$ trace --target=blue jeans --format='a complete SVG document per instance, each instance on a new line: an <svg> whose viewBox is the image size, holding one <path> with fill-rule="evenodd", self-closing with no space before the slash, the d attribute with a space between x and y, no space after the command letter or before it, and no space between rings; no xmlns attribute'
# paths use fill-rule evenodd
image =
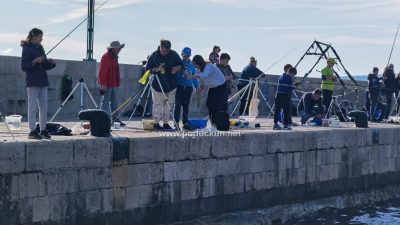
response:
<svg viewBox="0 0 400 225"><path fill-rule="evenodd" d="M102 104L101 109L105 110L106 111L111 115L111 113L117 109L117 101L116 92L116 88L108 88L104 95L104 98L101 104ZM113 121L117 120L119 119L119 115L120 114L116 113L112 116ZM110 109L110 104L111 106L111 112Z"/></svg>
<svg viewBox="0 0 400 225"><path fill-rule="evenodd" d="M309 114L304 110L302 110L298 112L298 113L301 118L301 123L304 123L311 118L315 116ZM315 113L320 115L323 114L324 111L326 111L325 106L321 107L323 108L322 113L316 105L313 109Z"/></svg>

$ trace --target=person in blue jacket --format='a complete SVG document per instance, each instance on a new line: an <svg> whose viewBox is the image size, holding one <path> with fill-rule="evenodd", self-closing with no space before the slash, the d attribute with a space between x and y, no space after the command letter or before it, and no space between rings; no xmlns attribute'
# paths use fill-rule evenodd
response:
<svg viewBox="0 0 400 225"><path fill-rule="evenodd" d="M198 80L187 80L188 75L193 75L197 74L196 69L190 58L191 54L191 50L189 47L185 47L182 51L181 55L182 57L183 68L177 76L177 88L176 90L175 101L174 118L178 127L181 115L181 108L183 109L182 118L183 125L183 129L189 131L195 130L188 124L188 120L189 108L191 97L195 87L198 91L199 85Z"/></svg>
<svg viewBox="0 0 400 225"><path fill-rule="evenodd" d="M278 81L277 94L276 92L275 102L274 125L273 130L280 130L283 128L278 125L279 115L282 109L283 113L283 120L284 130L291 130L292 118L292 103L291 96L292 98L292 93L295 88L293 84L293 76L297 75L297 70L289 64L284 66L284 73L280 77Z"/></svg>
<svg viewBox="0 0 400 225"><path fill-rule="evenodd" d="M252 79L258 78L262 76L263 76L263 72L259 69L257 67L257 60L253 57L251 57L250 60L249 64L244 68L240 76L240 78L237 84L237 87L239 91L249 84L249 80ZM249 113L249 106L252 98L252 94L254 89L254 87L252 87L247 90L241 94L241 98L240 101L241 101L239 109L239 115L244 115ZM250 89L250 94L249 92Z"/></svg>
<svg viewBox="0 0 400 225"><path fill-rule="evenodd" d="M43 31L37 28L33 28L29 33L27 38L21 41L22 51L21 68L26 74L26 80L28 103L28 120L30 132L28 136L29 139L43 139L41 138L49 139L51 138L46 130L48 99L48 89L49 83L47 73L46 71L52 69L56 66L55 62L51 59L47 58L43 47L41 43L43 39ZM38 108L39 105L39 122L40 132L36 132L36 119Z"/></svg>

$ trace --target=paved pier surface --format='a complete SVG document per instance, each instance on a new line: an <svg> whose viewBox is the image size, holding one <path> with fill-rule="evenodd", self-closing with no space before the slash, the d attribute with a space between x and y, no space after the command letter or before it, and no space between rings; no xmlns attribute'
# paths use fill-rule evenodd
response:
<svg viewBox="0 0 400 225"><path fill-rule="evenodd" d="M339 128L311 126L293 126L291 131L277 131L272 129L273 125L273 119L259 118L255 123L260 123L261 127L259 128L246 128L230 129L234 132L239 132L242 134L261 133L265 132L267 133L271 132L275 133L313 131L343 130L351 128L351 129L355 129L355 124L352 122L345 123L341 122ZM127 117L124 121L128 125L117 129L112 128L112 136L119 137L160 137L160 134L157 132L143 131L141 121L133 119L133 120L127 123ZM36 141L38 140L30 140L27 138L28 134L28 123L23 122L19 130L13 130L12 132L18 142L23 142ZM0 141L7 142L13 141L11 137L8 133L6 128L3 122L0 122ZM72 136L52 136L52 140L63 140L80 139L91 138L91 135L74 135ZM388 123L369 123L369 128L393 128L400 127L400 124ZM58 123L70 129L77 124L81 124L80 121L56 121L53 123ZM300 118L294 117L292 121L298 122ZM170 121L170 125L172 126L174 122ZM88 123L88 121L82 121L82 123ZM361 127L356 129L362 129Z"/></svg>

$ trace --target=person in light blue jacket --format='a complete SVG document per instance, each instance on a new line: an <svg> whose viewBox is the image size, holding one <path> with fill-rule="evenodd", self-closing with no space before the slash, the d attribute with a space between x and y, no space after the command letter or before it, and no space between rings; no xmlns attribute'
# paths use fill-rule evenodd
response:
<svg viewBox="0 0 400 225"><path fill-rule="evenodd" d="M175 98L174 118L178 127L181 115L181 107L183 110L182 117L183 129L187 131L192 131L193 129L188 123L189 106L191 98L194 88L199 89L199 84L197 80L187 80L188 75L193 75L197 74L195 67L190 58L191 54L191 50L189 47L185 47L182 51L181 55L182 57L183 68L177 76L177 88Z"/></svg>

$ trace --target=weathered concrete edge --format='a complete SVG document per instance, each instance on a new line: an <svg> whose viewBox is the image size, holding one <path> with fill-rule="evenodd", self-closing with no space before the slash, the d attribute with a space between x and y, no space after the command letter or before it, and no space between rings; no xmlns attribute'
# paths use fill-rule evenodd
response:
<svg viewBox="0 0 400 225"><path fill-rule="evenodd" d="M342 208L366 205L395 198L400 198L400 185L398 181L400 177L400 172L391 172L393 173L368 175L352 179L344 179L322 182L318 184L306 184L261 191L254 193L246 193L234 195L227 195L203 199L190 200L172 204L166 203L128 211L124 211L85 215L79 215L75 218L64 219L55 223L51 221L36 223L29 223L29 225L68 225L72 224L77 225L134 225L153 224L176 225L229 225L240 220L246 221L246 225L267 225L279 221L284 222L315 212L326 207Z"/></svg>
<svg viewBox="0 0 400 225"><path fill-rule="evenodd" d="M163 225L206 225L210 224L219 225L230 225L234 222L239 224L242 222L248 225L266 225L287 223L288 224L299 218L318 212L323 209L328 208L344 209L346 208L366 206L380 202L386 201L392 199L396 199L400 198L400 184L383 188L361 192L347 193L343 195L298 203L278 206L261 209L242 211L213 216L206 216L191 220L180 222L165 224Z"/></svg>

